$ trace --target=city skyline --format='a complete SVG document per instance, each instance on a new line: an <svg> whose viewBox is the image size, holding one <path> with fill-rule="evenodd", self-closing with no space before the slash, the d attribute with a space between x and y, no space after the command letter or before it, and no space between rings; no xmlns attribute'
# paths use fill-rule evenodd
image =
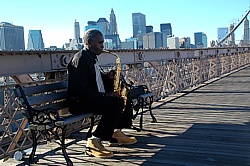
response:
<svg viewBox="0 0 250 166"><path fill-rule="evenodd" d="M148 1L139 0L135 1L129 0L124 1L110 0L97 0L92 4L85 0L73 0L65 4L58 0L50 1L46 0L39 2L33 3L29 0L19 1L15 0L11 1L3 0L0 5L6 6L0 10L0 22L9 22L15 25L24 27L24 31L25 45L27 45L28 34L29 30L38 29L42 31L45 47L54 46L61 48L70 39L74 38L74 23L76 19L80 24L80 37L82 37L84 33L84 28L87 24L87 21L96 21L100 18L106 18L108 21L112 7L115 12L118 32L122 41L133 36L132 17L132 13L136 13L140 12L146 16L146 25L152 25L154 32L160 32L160 24L165 23L171 23L172 27L173 35L180 38L185 37L190 37L192 43L194 43L194 33L198 32L202 32L207 35L208 43L212 40L217 40L217 29L220 27L228 27L230 23L237 23L248 10L250 4L248 0L235 1L233 0L225 0L217 1L213 0L207 1L203 1L195 0L172 2L160 0ZM242 24L235 33L236 43L242 38Z"/></svg>

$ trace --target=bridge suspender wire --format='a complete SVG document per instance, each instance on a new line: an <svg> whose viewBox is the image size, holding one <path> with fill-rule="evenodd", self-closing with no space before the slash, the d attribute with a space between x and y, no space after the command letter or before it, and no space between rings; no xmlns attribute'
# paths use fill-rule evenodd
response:
<svg viewBox="0 0 250 166"><path fill-rule="evenodd" d="M248 11L238 24L234 27L232 31L228 34L219 42L218 42L217 46L218 44L218 46L222 43L233 33L234 33L234 32L241 24L248 15L250 12L250 10L248 10Z"/></svg>

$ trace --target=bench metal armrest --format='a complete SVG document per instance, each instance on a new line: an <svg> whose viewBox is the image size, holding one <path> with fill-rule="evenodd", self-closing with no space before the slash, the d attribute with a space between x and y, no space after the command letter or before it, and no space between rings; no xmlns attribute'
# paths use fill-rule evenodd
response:
<svg viewBox="0 0 250 166"><path fill-rule="evenodd" d="M32 109L33 115L32 122L29 122L33 124L44 125L53 123L58 120L59 120L59 115L58 110L51 108L41 109L37 110L39 109L29 108Z"/></svg>

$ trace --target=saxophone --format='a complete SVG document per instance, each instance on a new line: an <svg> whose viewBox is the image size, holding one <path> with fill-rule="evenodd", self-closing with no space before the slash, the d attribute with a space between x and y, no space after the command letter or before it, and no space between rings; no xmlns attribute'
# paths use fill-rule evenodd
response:
<svg viewBox="0 0 250 166"><path fill-rule="evenodd" d="M114 92L116 93L124 99L124 103L126 106L127 95L128 91L127 93L128 88L125 86L122 87L121 72L121 62L120 57L116 54L112 52L105 50L103 50L103 52L108 53L116 57L116 73L114 81Z"/></svg>

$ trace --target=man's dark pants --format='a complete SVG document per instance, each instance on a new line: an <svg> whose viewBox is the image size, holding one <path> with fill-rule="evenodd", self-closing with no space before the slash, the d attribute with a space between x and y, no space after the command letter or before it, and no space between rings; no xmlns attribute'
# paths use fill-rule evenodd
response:
<svg viewBox="0 0 250 166"><path fill-rule="evenodd" d="M76 101L71 101L70 103L70 107L69 111L73 114L75 115L83 113L93 113L98 115L102 115L102 116L98 125L96 129L93 133L93 135L104 140L111 140L113 135L114 129L131 128L132 124L132 108L130 102L126 102L130 104L126 104L126 108L124 111L124 101L122 98L107 96L96 96L96 97L85 99L80 99Z"/></svg>

